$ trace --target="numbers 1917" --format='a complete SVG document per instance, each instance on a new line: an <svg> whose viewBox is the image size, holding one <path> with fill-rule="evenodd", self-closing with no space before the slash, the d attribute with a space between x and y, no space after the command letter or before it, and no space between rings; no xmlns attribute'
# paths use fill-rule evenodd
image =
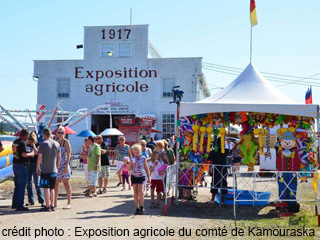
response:
<svg viewBox="0 0 320 240"><path fill-rule="evenodd" d="M117 30L111 29L110 29L107 34L109 39L129 39L130 33L131 33L131 29L123 29L125 30L120 29L116 31ZM104 29L100 32L102 32L102 39L106 39L106 30Z"/></svg>

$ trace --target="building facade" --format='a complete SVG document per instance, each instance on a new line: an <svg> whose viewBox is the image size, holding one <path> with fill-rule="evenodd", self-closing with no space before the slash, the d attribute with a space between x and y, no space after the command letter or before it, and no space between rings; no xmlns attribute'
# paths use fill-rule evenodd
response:
<svg viewBox="0 0 320 240"><path fill-rule="evenodd" d="M147 116L156 118L155 129L162 132L158 137L167 137L175 133L176 104L169 104L172 100L172 87L178 85L184 93L183 101L196 101L210 95L202 70L202 58L162 58L148 40L148 25L130 25L126 26L118 26L84 27L84 60L34 60L34 76L38 77L37 103L46 105L46 109L54 109L57 103L62 100L61 106L63 110L74 111L85 108L89 111L98 106L106 104L111 104L113 127L117 127L113 118L121 116L136 117ZM96 111L86 119L90 130L98 134L108 127L110 122L109 115L101 109ZM84 139L73 135L69 137L74 150L80 148ZM83 120L71 128L77 132L85 130L87 122Z"/></svg>

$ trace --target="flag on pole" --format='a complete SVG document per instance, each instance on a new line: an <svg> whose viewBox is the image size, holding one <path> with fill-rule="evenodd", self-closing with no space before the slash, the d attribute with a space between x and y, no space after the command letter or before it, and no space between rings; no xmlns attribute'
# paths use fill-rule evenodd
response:
<svg viewBox="0 0 320 240"><path fill-rule="evenodd" d="M308 104L312 104L312 90L311 85L309 89L308 87L305 98L305 103Z"/></svg>
<svg viewBox="0 0 320 240"><path fill-rule="evenodd" d="M258 24L256 11L256 7L255 0L250 0L250 17L251 25L252 27Z"/></svg>

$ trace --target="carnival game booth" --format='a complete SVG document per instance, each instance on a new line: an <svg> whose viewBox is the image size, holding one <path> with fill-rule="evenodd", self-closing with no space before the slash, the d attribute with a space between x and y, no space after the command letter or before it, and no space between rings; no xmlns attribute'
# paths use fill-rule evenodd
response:
<svg viewBox="0 0 320 240"><path fill-rule="evenodd" d="M146 140L148 143L150 136L151 138L151 133L162 133L158 131L153 129L151 129L155 126L156 120L155 118L149 116L139 117L130 117L125 116L121 117L116 117L115 120L117 126L120 131L124 134L129 145L132 145L139 142L141 140Z"/></svg>
<svg viewBox="0 0 320 240"><path fill-rule="evenodd" d="M178 122L180 134L180 157L176 166L177 171L176 188L180 185L194 187L202 182L208 172L208 157L211 150L216 149L218 136L221 142L221 152L225 153L225 137L228 133L226 129L231 125L237 125L242 128L239 146L242 156L242 162L249 166L246 173L253 172L256 159L260 154L260 161L277 161L271 158L270 149L270 128L278 126L277 132L281 139L289 141L297 140L292 152L281 151L280 158L285 159L299 159L298 170L308 172L318 166L318 149L315 132L319 132L319 105L311 105L300 104L289 98L282 93L264 78L253 65L249 64L237 78L217 94L197 102L180 102L180 118ZM263 151L262 137L266 137L266 145ZM233 185L237 184L234 179Z"/></svg>

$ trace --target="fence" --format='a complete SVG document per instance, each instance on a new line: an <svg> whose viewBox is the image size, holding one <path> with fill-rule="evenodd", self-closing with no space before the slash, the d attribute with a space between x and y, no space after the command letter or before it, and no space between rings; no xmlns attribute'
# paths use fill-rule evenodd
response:
<svg viewBox="0 0 320 240"><path fill-rule="evenodd" d="M203 188L220 189L220 191L227 191L225 199L232 203L234 210L234 218L237 219L237 206L250 203L253 207L261 205L264 202L286 202L290 204L293 202L315 202L320 210L320 203L319 194L315 193L314 188L320 189L319 176L315 180L316 175L314 171L292 172L294 171L282 172L278 171L240 172L234 171L234 168L229 165L221 165L203 164L189 163L187 164L180 164L180 166L172 165L167 168L167 174L166 185L166 189L171 192L172 196L171 201L171 205L178 204L179 188L187 187L192 188L196 196L200 184ZM166 216L168 200L166 196L164 213ZM208 172L212 172L211 177ZM310 178L306 178L307 174ZM221 201L219 203L221 207Z"/></svg>
<svg viewBox="0 0 320 240"><path fill-rule="evenodd" d="M70 163L70 167L74 170L84 171L83 170L83 162L81 158L80 159L80 154L82 150L78 150L77 153L73 154L72 154ZM109 154L108 156L110 161L112 161L115 151L116 150L111 150L109 151L108 149Z"/></svg>

